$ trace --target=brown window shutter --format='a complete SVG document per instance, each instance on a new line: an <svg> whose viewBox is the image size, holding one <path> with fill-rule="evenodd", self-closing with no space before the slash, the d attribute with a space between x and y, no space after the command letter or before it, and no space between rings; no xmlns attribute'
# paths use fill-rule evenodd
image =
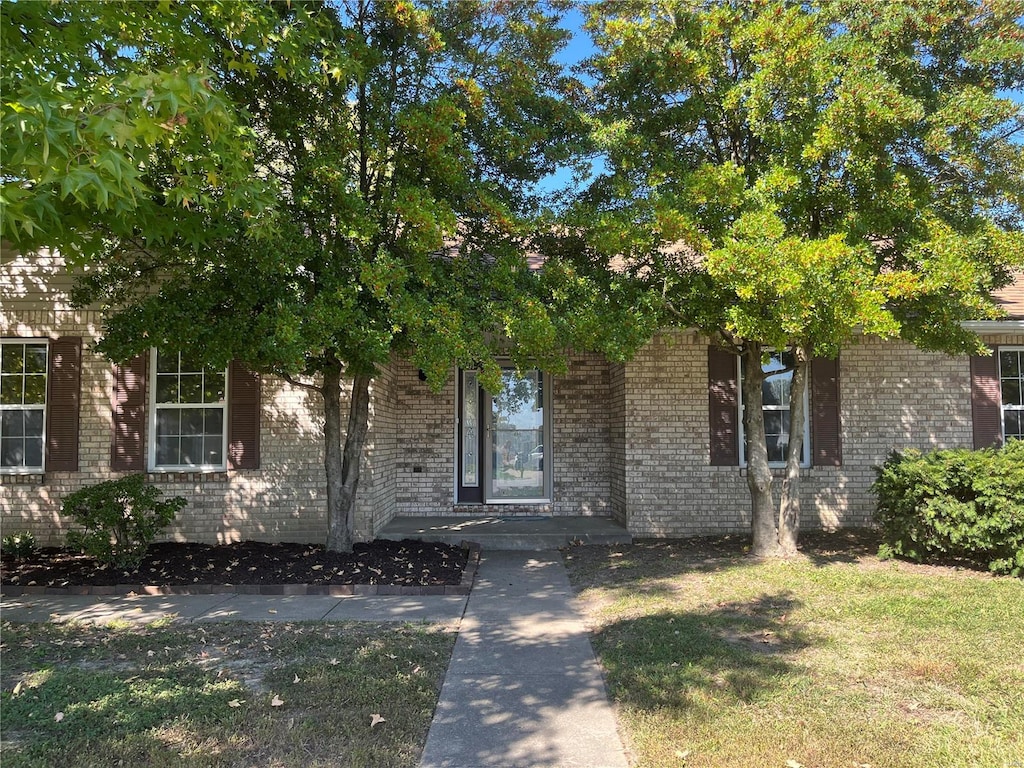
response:
<svg viewBox="0 0 1024 768"><path fill-rule="evenodd" d="M114 369L113 416L113 427L111 447L111 468L118 471L145 472L147 463L145 434L146 418L146 381L148 370L148 354L144 353L121 365L116 365Z"/></svg>
<svg viewBox="0 0 1024 768"><path fill-rule="evenodd" d="M812 464L816 466L842 466L842 456L839 387L839 363L838 359L814 358L811 362L810 378L811 382L811 424Z"/></svg>
<svg viewBox="0 0 1024 768"><path fill-rule="evenodd" d="M49 346L49 365L48 378L45 470L50 471L78 471L79 420L82 337L62 337L52 341Z"/></svg>
<svg viewBox="0 0 1024 768"><path fill-rule="evenodd" d="M975 449L1001 445L1002 441L1002 431L1001 396L998 372L998 353L995 349L992 354L987 356L971 356L970 361L972 418L973 426L973 443Z"/></svg>
<svg viewBox="0 0 1024 768"><path fill-rule="evenodd" d="M739 466L738 418L737 356L719 347L712 345L708 347L710 437L710 459L713 466Z"/></svg>
<svg viewBox="0 0 1024 768"><path fill-rule="evenodd" d="M231 469L258 469L260 464L260 376L248 370L236 361L232 361L229 367L228 382L228 464Z"/></svg>

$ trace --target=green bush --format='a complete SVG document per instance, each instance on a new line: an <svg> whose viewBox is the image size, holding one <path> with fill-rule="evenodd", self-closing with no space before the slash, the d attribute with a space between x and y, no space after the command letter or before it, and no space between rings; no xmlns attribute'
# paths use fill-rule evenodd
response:
<svg viewBox="0 0 1024 768"><path fill-rule="evenodd" d="M186 500L179 496L163 501L158 499L163 493L155 487L146 484L144 474L134 474L81 489L67 496L62 504L62 512L85 529L68 531L67 540L69 547L79 549L105 563L119 568L130 569L137 567L157 534L173 520L178 510L185 506Z"/></svg>
<svg viewBox="0 0 1024 768"><path fill-rule="evenodd" d="M4 536L0 545L0 550L3 554L15 559L20 559L31 556L37 550L37 543L34 535L30 532L18 532Z"/></svg>
<svg viewBox="0 0 1024 768"><path fill-rule="evenodd" d="M878 498L876 517L884 534L879 556L900 556L919 562L937 558L958 558L987 565L993 572L1024 576L1024 441L1014 440L1001 449L967 450L941 450L925 454L913 449L892 454L878 470L878 476L872 487Z"/></svg>

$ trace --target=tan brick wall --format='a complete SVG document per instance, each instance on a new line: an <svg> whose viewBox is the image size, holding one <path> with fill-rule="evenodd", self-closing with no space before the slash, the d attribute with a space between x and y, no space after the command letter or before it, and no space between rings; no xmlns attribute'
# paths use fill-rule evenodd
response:
<svg viewBox="0 0 1024 768"><path fill-rule="evenodd" d="M373 537L395 515L501 514L615 515L637 536L674 536L748 530L750 501L743 469L709 466L707 340L692 331L660 335L626 365L611 364L593 355L573 355L566 374L552 377L552 434L553 502L539 505L454 505L455 379L433 394L408 361L394 359L373 382L369 430L357 501L356 538ZM972 445L968 358L925 353L907 345L864 338L840 356L840 395L844 462L841 467L813 467L803 471L803 526L866 525L872 517L874 469L894 447L940 448ZM264 376L262 388L261 463L260 470L149 476L165 493L185 495L189 501L169 535L209 542L239 540L322 541L325 536L322 402L316 393ZM25 476L0 475L0 526L4 532L32 530L42 543L60 543L66 524L59 514L61 498L78 487L113 477L110 461L112 366L88 348L99 336L102 321L97 312L71 310L67 303L68 279L54 259L20 260L5 252L0 267L0 336L84 338L80 424L80 472ZM1024 345L1024 333L985 336L987 343Z"/></svg>
<svg viewBox="0 0 1024 768"><path fill-rule="evenodd" d="M677 536L749 530L750 504L744 469L710 466L709 452L707 377L707 340L693 332L661 335L648 345L625 367L626 433L626 505L629 529L636 536ZM908 344L863 337L840 355L840 409L844 461L841 467L809 467L802 472L802 525L811 528L871 524L874 499L869 489L878 466L893 448L917 447L923 450L972 446L969 359L921 351ZM1024 344L1024 335L984 336L988 344Z"/></svg>
<svg viewBox="0 0 1024 768"><path fill-rule="evenodd" d="M318 394L270 377L262 377L261 466L259 470L206 473L151 473L147 478L169 495L183 495L189 501L169 530L168 538L215 542L249 539L280 541L320 542L326 537L322 402ZM5 533L30 529L42 544L61 544L68 522L59 513L62 497L78 488L120 475L110 470L112 365L89 348L99 337L102 325L98 312L70 310L65 293L70 282L56 260L22 260L7 252L0 266L0 337L83 336L79 457L79 472L47 472L43 475L0 475L0 528ZM386 514L388 493L393 493L394 484L387 475L377 478L365 470L357 510L356 535L363 538L372 536L371 509ZM374 406L374 418L379 411L382 425L370 430L369 456L385 456L394 451L394 409L387 400Z"/></svg>

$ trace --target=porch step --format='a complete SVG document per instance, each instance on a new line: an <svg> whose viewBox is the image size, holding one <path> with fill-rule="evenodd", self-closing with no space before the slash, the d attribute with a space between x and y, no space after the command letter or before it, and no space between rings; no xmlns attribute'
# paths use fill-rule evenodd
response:
<svg viewBox="0 0 1024 768"><path fill-rule="evenodd" d="M377 534L377 538L392 540L411 539L457 544L466 541L479 543L484 551L505 550L524 550L535 551L555 549L576 544L605 544L632 543L632 537L625 528L609 517L566 517L486 516L480 517L446 516L442 517L396 517Z"/></svg>

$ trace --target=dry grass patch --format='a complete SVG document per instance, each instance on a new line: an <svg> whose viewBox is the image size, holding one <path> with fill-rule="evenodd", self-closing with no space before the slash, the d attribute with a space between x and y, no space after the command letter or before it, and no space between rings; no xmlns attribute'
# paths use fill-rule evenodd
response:
<svg viewBox="0 0 1024 768"><path fill-rule="evenodd" d="M189 766L415 766L420 756L455 636L433 625L310 623L120 626L4 624L2 642L3 767L71 765L80 766L140 765L185 768ZM371 726L375 714L385 719Z"/></svg>
<svg viewBox="0 0 1024 768"><path fill-rule="evenodd" d="M607 672L609 688L638 766L788 766L864 766L903 768L1017 766L1024 762L1024 664L1019 641L1024 635L1024 584L1019 580L954 569L877 561L871 533L807 536L804 556L791 562L760 562L747 558L739 539L643 542L627 547L589 547L570 550L565 559L593 626L593 644Z"/></svg>

